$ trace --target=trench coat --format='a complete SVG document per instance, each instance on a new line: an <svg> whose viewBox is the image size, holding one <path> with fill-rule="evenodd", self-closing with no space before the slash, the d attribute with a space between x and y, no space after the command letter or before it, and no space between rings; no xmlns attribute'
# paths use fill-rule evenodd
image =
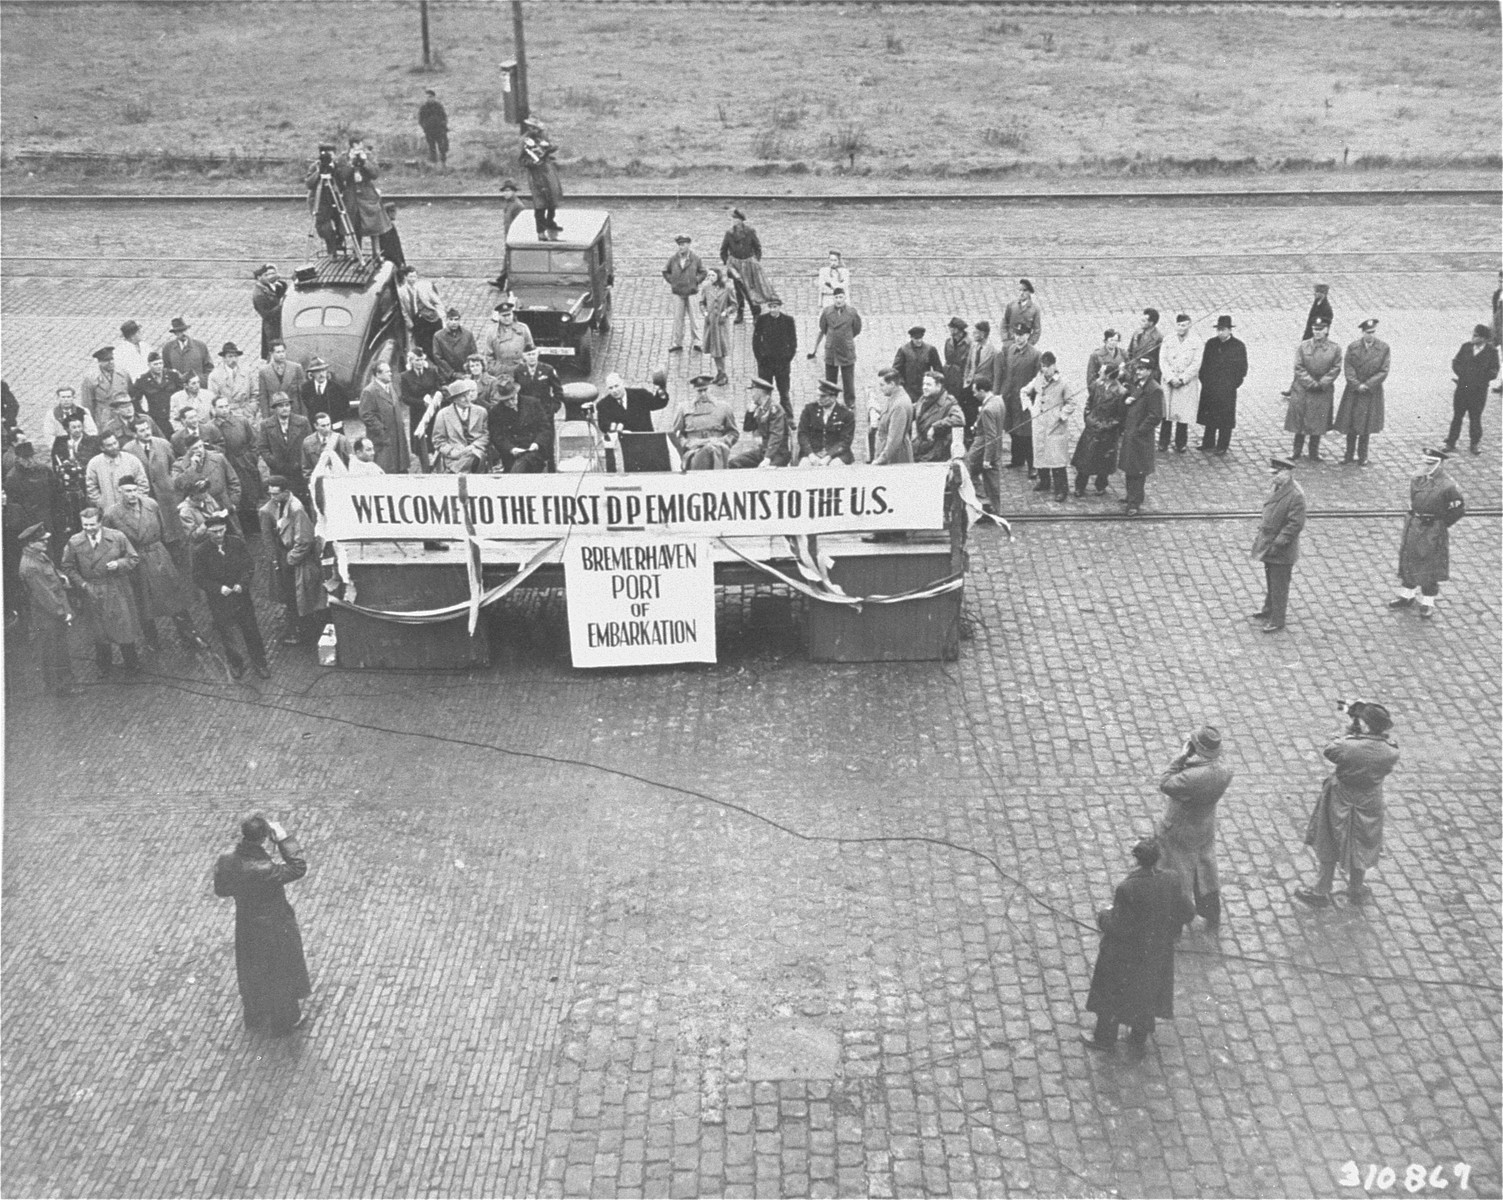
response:
<svg viewBox="0 0 1503 1200"><path fill-rule="evenodd" d="M1163 418L1163 393L1159 385L1150 378L1147 382L1128 393L1124 400L1125 409L1119 444L1117 465L1126 475L1149 475L1154 472L1158 427Z"/></svg>
<svg viewBox="0 0 1503 1200"><path fill-rule="evenodd" d="M376 448L376 462L387 474L404 474L410 470L410 457L408 423L399 411L393 389L373 380L360 394L358 411L368 436Z"/></svg>
<svg viewBox="0 0 1503 1200"><path fill-rule="evenodd" d="M147 621L187 612L192 599L192 588L176 567L162 539L162 511L155 501L142 496L137 507L121 502L105 510L102 524L123 534L129 539L140 560L131 578L139 616ZM174 505L173 514L181 528L181 519Z"/></svg>
<svg viewBox="0 0 1503 1200"><path fill-rule="evenodd" d="M361 237L377 237L391 230L393 225L383 206L382 198L375 182L380 174L379 167L369 155L358 165L346 157L336 163L334 176L341 186L346 207L357 235Z"/></svg>
<svg viewBox="0 0 1503 1200"><path fill-rule="evenodd" d="M1029 346L1036 346L1042 334L1042 313L1040 303L1034 298L1024 303L1015 299L1005 307L1003 319L1003 330L1008 336L1012 336L1018 323L1029 327L1028 342Z"/></svg>
<svg viewBox="0 0 1503 1200"><path fill-rule="evenodd" d="M912 433L914 421L914 405L905 392L900 392L890 399L876 426L875 449L876 453L871 462L878 465L905 464L914 462L912 440Z"/></svg>
<svg viewBox="0 0 1503 1200"><path fill-rule="evenodd" d="M170 444L165 439L153 437L145 448L135 439L121 443L122 456L131 454L144 465L147 489L160 508L163 541L170 545L181 542L185 536L176 509L177 498L172 476L174 458Z"/></svg>
<svg viewBox="0 0 1503 1200"><path fill-rule="evenodd" d="M305 877L308 868L296 839L288 836L278 846L283 862L275 863L262 845L243 841L216 862L213 885L216 897L236 899L235 951L238 986L248 1021L256 1021L310 995L311 989L300 932L294 911L285 896L285 885Z"/></svg>
<svg viewBox="0 0 1503 1200"><path fill-rule="evenodd" d="M945 389L952 395L958 394L965 383L965 376L970 356L971 340L963 331L952 331L952 335L945 342L943 348ZM995 362L992 367L995 373Z"/></svg>
<svg viewBox="0 0 1503 1200"><path fill-rule="evenodd" d="M1248 362L1245 343L1233 336L1224 341L1218 337L1209 338L1204 345L1199 372L1201 391L1195 422L1204 426L1234 428L1236 424L1237 393L1247 374Z"/></svg>
<svg viewBox="0 0 1503 1200"><path fill-rule="evenodd" d="M1250 552L1252 556L1265 563L1293 565L1299 558L1299 539L1306 520L1306 498L1300 485L1292 479L1282 485L1275 484L1265 498L1260 525Z"/></svg>
<svg viewBox="0 0 1503 1200"><path fill-rule="evenodd" d="M1026 402L1034 432L1034 467L1039 470L1064 468L1068 465L1071 452L1070 423L1077 406L1075 389L1059 374L1050 382L1041 374L1022 389L1021 396Z"/></svg>
<svg viewBox="0 0 1503 1200"><path fill-rule="evenodd" d="M1449 527L1461 519L1465 511L1464 499L1458 487L1442 467L1428 477L1412 478L1410 512L1406 515L1401 538L1398 569L1402 585L1407 588L1437 584L1449 578Z"/></svg>
<svg viewBox="0 0 1503 1200"><path fill-rule="evenodd" d="M1179 877L1182 895L1194 905L1197 898L1220 891L1214 852L1216 805L1233 779L1233 772L1217 757L1208 759L1196 752L1178 756L1161 777L1158 789L1169 798L1158 832L1158 839L1163 852L1160 868Z"/></svg>
<svg viewBox="0 0 1503 1200"><path fill-rule="evenodd" d="M1040 352L1030 344L1019 346L1016 341L1011 341L1001 348L995 360L993 380L993 391L1001 395L1004 400L1008 433L1018 438L1027 438L1032 436L1031 424L1020 397L1021 390L1038 374Z"/></svg>
<svg viewBox="0 0 1503 1200"><path fill-rule="evenodd" d="M1391 351L1387 343L1375 338L1369 347L1360 337L1348 346L1344 361L1345 389L1332 427L1343 433L1360 436L1381 432L1384 427L1384 382L1390 370ZM1359 384L1366 384L1367 391L1359 391Z"/></svg>
<svg viewBox="0 0 1503 1200"><path fill-rule="evenodd" d="M94 642L131 644L141 640L142 633L128 576L138 565L139 557L127 537L117 530L101 527L97 548L91 545L86 533L81 532L71 537L63 553L62 570L72 583L74 600L80 599L85 628ZM107 571L106 563L122 563L116 572Z"/></svg>
<svg viewBox="0 0 1503 1200"><path fill-rule="evenodd" d="M279 513L276 500L269 500L258 510L263 537L270 550L275 597L290 609L294 607L300 617L328 607L328 594L324 587L321 557L322 543L305 508L295 496L287 496L284 508Z"/></svg>
<svg viewBox="0 0 1503 1200"><path fill-rule="evenodd" d="M1162 341L1159 360L1165 397L1165 420L1188 424L1197 421L1201 388L1200 377L1204 344L1192 334L1180 339L1177 330Z"/></svg>
<svg viewBox="0 0 1503 1200"><path fill-rule="evenodd" d="M1138 1024L1149 1018L1173 1018L1174 945L1177 932L1196 915L1193 903L1185 898L1177 875L1139 867L1116 888L1113 907L1097 916L1102 938L1086 1006L1087 1010L1130 1025Z"/></svg>
<svg viewBox="0 0 1503 1200"><path fill-rule="evenodd" d="M736 304L736 293L729 284L718 286L712 281L703 290L700 303L705 317L703 352L706 356L717 359L723 358L731 354L731 339L729 325Z"/></svg>
<svg viewBox="0 0 1503 1200"><path fill-rule="evenodd" d="M1345 871L1370 869L1381 854L1384 816L1383 779L1395 768L1400 756L1397 742L1385 734L1348 734L1329 742L1323 753L1335 766L1335 772L1325 781L1320 798L1310 818L1305 840L1321 863L1335 862Z"/></svg>
<svg viewBox="0 0 1503 1200"><path fill-rule="evenodd" d="M1108 387L1098 381L1091 390L1092 398L1088 401L1084 418L1084 426L1070 463L1085 476L1111 475L1115 471L1118 442L1125 414L1125 392L1118 383Z"/></svg>
<svg viewBox="0 0 1503 1200"><path fill-rule="evenodd" d="M1293 381L1291 385L1284 427L1287 432L1319 437L1331 429L1335 382L1342 374L1342 353L1332 341L1318 342L1312 338L1301 343L1295 352Z"/></svg>
<svg viewBox="0 0 1503 1200"><path fill-rule="evenodd" d="M245 417L232 412L225 419L215 418L213 423L223 437L224 455L238 480L242 505L248 510L259 507L265 496L257 463L257 445L255 428Z"/></svg>
<svg viewBox="0 0 1503 1200"><path fill-rule="evenodd" d="M200 340L190 336L180 339L174 335L159 347L165 372L184 377L191 373L197 375L201 386L206 384L210 373L215 364L206 344Z"/></svg>

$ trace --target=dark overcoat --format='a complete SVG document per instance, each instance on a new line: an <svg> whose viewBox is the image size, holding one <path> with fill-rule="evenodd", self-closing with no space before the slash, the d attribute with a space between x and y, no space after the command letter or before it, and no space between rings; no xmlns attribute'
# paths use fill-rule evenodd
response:
<svg viewBox="0 0 1503 1200"><path fill-rule="evenodd" d="M1322 342L1308 337L1296 350L1284 428L1288 432L1320 437L1331 428L1335 382L1342 374L1342 354L1340 348L1328 339Z"/></svg>
<svg viewBox="0 0 1503 1200"><path fill-rule="evenodd" d="M296 839L289 836L278 845L284 862L274 862L262 845L243 841L217 861L214 874L215 896L236 900L236 964L239 989L248 1018L271 1013L307 996L312 992L296 915L285 895L285 885L305 877L308 868Z"/></svg>
<svg viewBox="0 0 1503 1200"><path fill-rule="evenodd" d="M1118 441L1125 414L1124 391L1118 384L1108 385L1099 380L1090 389L1091 397L1087 404L1084 419L1084 428L1077 443L1071 462L1077 470L1088 476L1109 475L1115 471Z"/></svg>
<svg viewBox="0 0 1503 1200"><path fill-rule="evenodd" d="M1259 530L1250 551L1252 556L1265 563L1293 565L1299 558L1299 539L1307 517L1306 500L1301 486L1292 479L1281 485L1275 483L1265 499Z"/></svg>
<svg viewBox="0 0 1503 1200"><path fill-rule="evenodd" d="M1139 867L1117 887L1112 908L1098 915L1098 924L1103 935L1086 1006L1087 1010L1133 1026L1149 1018L1173 1018L1174 948L1176 933L1195 916L1194 904L1183 895L1178 875Z"/></svg>
<svg viewBox="0 0 1503 1200"><path fill-rule="evenodd" d="M1148 475L1154 472L1158 428L1163 418L1164 405L1162 389L1158 383L1151 379L1129 391L1125 401L1125 410L1118 453L1118 466L1126 475Z"/></svg>
<svg viewBox="0 0 1503 1200"><path fill-rule="evenodd" d="M1383 431L1385 411L1384 383L1390 370L1391 354L1389 345L1375 337L1370 346L1360 337L1347 347L1343 364L1346 383L1333 425L1336 430L1349 435L1368 435Z"/></svg>
<svg viewBox="0 0 1503 1200"><path fill-rule="evenodd" d="M1377 862L1382 849L1384 810L1383 780L1396 767L1400 754L1397 742L1386 734L1348 734L1331 741L1322 753L1335 765L1335 772L1325 781L1320 798L1311 815L1305 838L1321 863L1335 862L1345 871L1371 869Z"/></svg>
<svg viewBox="0 0 1503 1200"><path fill-rule="evenodd" d="M1201 388L1196 420L1199 425L1233 428L1236 423L1237 392L1246 377L1248 366L1246 345L1234 336L1223 341L1219 336L1208 339L1203 350L1199 375Z"/></svg>
<svg viewBox="0 0 1503 1200"><path fill-rule="evenodd" d="M1485 401L1488 383L1499 375L1500 363L1497 347L1486 343L1479 352L1470 341L1464 343L1453 358L1451 369L1457 380L1455 398L1458 403L1475 404Z"/></svg>
<svg viewBox="0 0 1503 1200"><path fill-rule="evenodd" d="M1405 520L1400 544L1399 572L1402 583L1407 588L1437 584L1449 579L1448 528L1461 519L1465 511L1464 499L1458 487L1442 468L1431 475L1411 480L1411 506Z"/></svg>

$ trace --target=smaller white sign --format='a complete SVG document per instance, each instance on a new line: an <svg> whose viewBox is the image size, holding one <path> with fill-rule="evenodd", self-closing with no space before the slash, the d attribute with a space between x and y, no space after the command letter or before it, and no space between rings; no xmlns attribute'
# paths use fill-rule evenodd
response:
<svg viewBox="0 0 1503 1200"><path fill-rule="evenodd" d="M566 594L573 666L596 667L716 661L714 564L708 539L618 535L608 538L570 538L564 550Z"/></svg>

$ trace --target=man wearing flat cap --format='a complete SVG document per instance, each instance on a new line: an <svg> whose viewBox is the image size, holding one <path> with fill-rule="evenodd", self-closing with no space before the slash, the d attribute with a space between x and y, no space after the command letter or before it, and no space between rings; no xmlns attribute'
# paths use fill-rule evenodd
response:
<svg viewBox="0 0 1503 1200"><path fill-rule="evenodd" d="M190 336L188 323L180 316L173 319L170 325L171 336L160 347L166 369L184 377L190 373L197 374L201 385L206 383L214 362L208 348L204 342Z"/></svg>
<svg viewBox="0 0 1503 1200"><path fill-rule="evenodd" d="M1174 964L1175 941L1185 924L1196 914L1176 875L1156 869L1161 854L1159 843L1149 837L1134 845L1131 852L1137 866L1116 889L1112 908L1098 913L1097 922L1102 938L1085 1009L1098 1015L1094 1032L1081 1038L1090 1049L1107 1052L1115 1049L1120 1024L1130 1025L1128 1044L1134 1057L1141 1056L1159 1018L1173 1018Z"/></svg>
<svg viewBox="0 0 1503 1200"><path fill-rule="evenodd" d="M1470 449L1473 456L1481 453L1482 413L1486 403L1489 385L1500 373L1499 349L1491 342L1491 330L1487 324L1476 324L1471 340L1463 344L1453 358L1451 366L1456 386L1453 401L1453 417L1446 439L1445 450L1454 451L1460 436L1464 419L1469 421Z"/></svg>
<svg viewBox="0 0 1503 1200"><path fill-rule="evenodd" d="M49 533L47 526L38 522L21 531L18 539L22 547L19 568L19 577L25 587L29 602L29 616L33 644L44 685L49 693L64 696L76 693L75 680L66 636L74 618L67 594L68 580L53 563L48 553Z"/></svg>
<svg viewBox="0 0 1503 1200"><path fill-rule="evenodd" d="M252 298L253 306L261 322L261 358L269 358L271 343L282 338L282 310L288 288L287 281L280 277L277 267L271 263L266 263L253 272L254 285Z"/></svg>
<svg viewBox="0 0 1503 1200"><path fill-rule="evenodd" d="M925 327L916 324L908 330L908 340L897 349L891 368L898 372L903 387L912 401L917 402L922 394L923 376L930 371L943 371L943 366L937 349L925 341Z"/></svg>
<svg viewBox="0 0 1503 1200"><path fill-rule="evenodd" d="M1369 437L1384 429L1384 383L1391 366L1391 352L1388 345L1376 337L1377 319L1369 318L1360 323L1361 336L1347 347L1343 362L1346 384L1332 427L1346 435L1345 465L1356 461L1358 466L1368 466Z"/></svg>
<svg viewBox="0 0 1503 1200"><path fill-rule="evenodd" d="M1215 854L1215 828L1216 806L1234 776L1222 759L1222 738L1216 726L1204 725L1189 737L1161 777L1158 789L1169 798L1157 835L1163 852L1161 868L1178 876L1184 898L1192 903L1194 911L1204 919L1207 930L1215 930L1221 922L1221 902Z"/></svg>
<svg viewBox="0 0 1503 1200"><path fill-rule="evenodd" d="M1449 579L1449 528L1462 518L1465 512L1464 496L1444 467L1449 455L1438 449L1427 449L1410 482L1410 501L1401 536L1399 559L1400 586L1389 607L1397 609L1412 607L1418 597L1420 617L1433 618L1441 583Z"/></svg>
<svg viewBox="0 0 1503 1200"><path fill-rule="evenodd" d="M726 469L731 448L740 436L731 406L710 396L708 390L715 380L713 376L702 374L690 379L690 385L697 391L692 404L677 413L670 430L670 435L682 458L684 470Z"/></svg>
<svg viewBox="0 0 1503 1200"><path fill-rule="evenodd" d="M1294 463L1292 459L1275 458L1270 460L1273 481L1265 498L1260 526L1250 551L1250 559L1263 563L1265 570L1265 595L1262 607L1250 619L1264 621L1263 633L1275 633L1284 628L1293 567L1299 556L1299 539L1306 520L1306 505L1304 491L1294 479Z"/></svg>
<svg viewBox="0 0 1503 1200"><path fill-rule="evenodd" d="M697 310L698 292L709 274L699 256L690 249L691 237L680 233L675 239L677 249L662 271L662 276L669 286L673 297L673 323L669 349L670 353L682 351L684 329L687 322L692 351L700 350L700 335Z"/></svg>
<svg viewBox="0 0 1503 1200"><path fill-rule="evenodd" d="M1330 907L1335 874L1338 865L1348 876L1348 902L1360 905L1372 897L1365 881L1366 873L1376 864L1382 850L1384 811L1383 781L1397 765L1400 756L1398 744L1389 734L1394 721L1383 704L1358 700L1343 706L1350 720L1347 731L1326 745L1323 754L1336 768L1326 780L1308 826L1304 842L1313 848L1320 870L1315 886L1296 890L1295 898L1314 908Z"/></svg>
<svg viewBox="0 0 1503 1200"><path fill-rule="evenodd" d="M1334 320L1334 315L1329 299L1329 284L1317 283L1314 287L1314 296L1301 340L1309 340L1312 335L1316 322L1321 320L1328 329Z"/></svg>

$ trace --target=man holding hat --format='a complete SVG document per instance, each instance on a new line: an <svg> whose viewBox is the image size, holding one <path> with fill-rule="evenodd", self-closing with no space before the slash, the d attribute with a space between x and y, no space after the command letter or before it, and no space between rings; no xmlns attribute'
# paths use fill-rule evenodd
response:
<svg viewBox="0 0 1503 1200"><path fill-rule="evenodd" d="M1246 376L1248 364L1245 344L1232 334L1233 324L1231 316L1224 314L1218 317L1215 335L1205 342L1199 372L1200 396L1196 420L1203 428L1199 449L1224 457L1228 450L1231 433L1236 423L1237 392Z"/></svg>
<svg viewBox="0 0 1503 1200"><path fill-rule="evenodd" d="M201 385L206 382L213 365L212 358L205 343L189 336L189 326L182 317L174 317L170 325L172 336L160 347L166 369L183 377L190 373L197 374Z"/></svg>
<svg viewBox="0 0 1503 1200"><path fill-rule="evenodd" d="M1347 347L1343 369L1347 383L1332 427L1346 435L1345 465L1355 460L1359 466L1368 466L1368 447L1370 435L1384 429L1384 382L1390 370L1391 353L1388 345L1376 337L1377 318L1369 318L1360 323L1361 336Z"/></svg>
<svg viewBox="0 0 1503 1200"><path fill-rule="evenodd" d="M1410 506L1402 531L1399 558L1400 587L1389 606L1396 609L1412 607L1418 595L1420 617L1433 618L1441 583L1449 578L1449 528L1462 518L1465 512L1464 496L1445 469L1447 453L1438 449L1427 449L1411 480Z"/></svg>
<svg viewBox="0 0 1503 1200"><path fill-rule="evenodd" d="M1263 633L1275 633L1285 627L1287 604L1293 567L1299 556L1299 538L1306 521L1306 501L1302 488L1294 480L1294 459L1275 458L1270 460L1273 481L1264 503L1260 527L1250 551L1251 561L1261 561L1265 568L1265 595L1262 607L1250 619L1264 621Z"/></svg>
<svg viewBox="0 0 1503 1200"><path fill-rule="evenodd" d="M511 377L522 362L526 352L535 348L535 342L529 327L515 318L516 301L504 295L495 307L495 325L486 339L484 350L487 373L497 377Z"/></svg>
<svg viewBox="0 0 1503 1200"><path fill-rule="evenodd" d="M1285 431L1294 434L1291 458L1298 460L1309 437L1309 460L1316 462L1322 461L1319 451L1320 438L1331 428L1334 403L1334 386L1342 371L1342 355L1339 347L1329 340L1329 326L1322 317L1314 320L1312 334L1296 350L1293 378L1287 396Z"/></svg>
<svg viewBox="0 0 1503 1200"><path fill-rule="evenodd" d="M727 461L730 469L788 467L791 457L789 422L787 413L773 397L774 389L771 381L753 377L748 386L748 422L756 437L742 442Z"/></svg>
<svg viewBox="0 0 1503 1200"><path fill-rule="evenodd" d="M207 516L205 523L206 539L195 548L192 569L194 583L205 595L215 632L223 646L231 674L237 679L243 675L246 663L233 644L232 631L237 630L257 676L263 679L270 677L265 648L259 629L252 597L254 562L244 541L229 530L227 519L223 514Z"/></svg>
<svg viewBox="0 0 1503 1200"><path fill-rule="evenodd" d="M673 323L669 353L682 352L684 328L687 321L692 351L700 351L700 335L697 311L698 291L709 275L699 256L689 249L692 239L682 233L675 238L676 250L661 273L670 288L673 298Z"/></svg>
<svg viewBox="0 0 1503 1200"><path fill-rule="evenodd" d="M128 578L140 561L127 536L114 529L103 528L101 511L91 504L80 513L81 531L70 538L63 555L62 570L69 581L75 600L80 602L86 630L95 644L96 661L101 678L107 678L113 671L113 646L120 645L125 669L133 673L140 669L136 645L142 634Z"/></svg>
<svg viewBox="0 0 1503 1200"><path fill-rule="evenodd" d="M826 379L818 384L818 404L805 404L800 414L793 466L827 467L839 464L850 465L854 460L851 446L857 420L849 407L835 403L841 392L840 385Z"/></svg>
<svg viewBox="0 0 1503 1200"><path fill-rule="evenodd" d="M439 410L433 422L432 442L434 451L434 470L440 473L484 473L488 467L488 424L486 411L474 403L478 385L471 379L465 378L451 382L446 389L451 402Z"/></svg>
<svg viewBox="0 0 1503 1200"><path fill-rule="evenodd" d="M1158 833L1164 870L1178 875L1183 896L1204 919L1207 930L1214 930L1220 925L1221 903L1215 853L1215 808L1234 776L1222 760L1222 741L1218 728L1205 724L1186 741L1185 745L1160 778L1159 788L1169 799Z"/></svg>
<svg viewBox="0 0 1503 1200"><path fill-rule="evenodd" d="M79 391L79 402L92 413L97 427L101 431L112 430L123 435L128 429L128 422L134 410L130 381L125 372L115 366L113 346L103 346L93 352L94 365L83 376Z"/></svg>
<svg viewBox="0 0 1503 1200"><path fill-rule="evenodd" d="M261 321L261 358L269 358L271 343L282 338L281 315L288 287L287 281L280 277L277 267L271 263L267 263L253 271L253 306Z"/></svg>
<svg viewBox="0 0 1503 1200"><path fill-rule="evenodd" d="M1136 867L1116 889L1112 907L1097 914L1102 941L1093 972L1086 1010L1098 1015L1094 1032L1081 1038L1091 1050L1114 1051L1121 1023L1130 1025L1129 1048L1136 1057L1141 1056L1159 1018L1173 1018L1174 962L1175 942L1184 925L1193 919L1195 912L1176 875L1155 870L1161 854L1159 843L1148 837L1131 847Z"/></svg>
<svg viewBox="0 0 1503 1200"><path fill-rule="evenodd" d="M26 589L33 642L44 685L49 693L66 696L77 693L68 647L67 634L73 618L66 591L70 583L53 563L48 554L49 532L45 524L38 522L22 530L18 539L22 547L18 574Z"/></svg>
<svg viewBox="0 0 1503 1200"><path fill-rule="evenodd" d="M702 373L689 381L696 390L694 401L688 408L680 409L671 426L670 435L683 461L685 471L695 470L724 469L728 466L730 448L738 439L739 433L733 413L729 405L709 395L708 389L714 382L714 377Z"/></svg>
<svg viewBox="0 0 1503 1200"><path fill-rule="evenodd" d="M601 432L608 436L621 432L654 433L653 413L665 409L669 403L666 371L659 369L651 377L652 387L627 387L619 374L611 373L605 378L605 392L596 404L595 417Z"/></svg>
<svg viewBox="0 0 1503 1200"><path fill-rule="evenodd" d="M1334 774L1327 778L1307 829L1305 843L1313 848L1321 870L1314 887L1297 889L1295 898L1317 909L1331 906L1335 870L1339 866L1348 874L1348 900L1358 905L1371 898L1371 891L1364 883L1366 872L1375 865L1382 851L1384 810L1383 780L1393 771L1400 757L1397 742L1389 735L1393 722L1386 707L1374 702L1355 701L1343 706L1351 720L1347 731L1324 747L1324 757L1335 764Z"/></svg>
<svg viewBox="0 0 1503 1200"><path fill-rule="evenodd" d="M1487 324L1476 324L1471 340L1463 344L1454 357L1451 365L1456 387L1453 400L1453 417L1446 439L1446 450L1454 451L1460 436L1464 419L1469 419L1470 449L1472 454L1479 455L1482 432L1481 418L1487 399L1488 385L1499 375L1500 365L1498 348L1490 342L1491 330Z"/></svg>
<svg viewBox="0 0 1503 1200"><path fill-rule="evenodd" d="M221 515L233 524L236 519L233 512L225 508L210 490L210 480L201 474L177 476L176 485L182 497L177 506L178 516L186 534L191 558L192 552L207 539L206 525L208 518Z"/></svg>
<svg viewBox="0 0 1503 1200"><path fill-rule="evenodd" d="M784 312L781 299L775 294L767 295L765 311L754 320L752 347L758 377L772 381L776 386L782 406L791 423L792 411L790 392L790 366L797 353L798 339L796 322L792 316Z"/></svg>
<svg viewBox="0 0 1503 1200"><path fill-rule="evenodd" d="M925 341L926 328L921 325L915 325L908 330L908 341L899 346L893 361L892 369L898 372L902 386L912 401L917 402L922 394L924 374L931 371L942 372L943 366L937 349Z"/></svg>
<svg viewBox="0 0 1503 1200"><path fill-rule="evenodd" d="M118 369L123 370L129 379L134 380L148 369L147 353L141 345L142 337L140 324L134 319L124 321L120 327L121 338L115 345L115 362Z"/></svg>
<svg viewBox="0 0 1503 1200"><path fill-rule="evenodd" d="M1328 330L1335 317L1329 299L1329 284L1317 283L1314 287L1314 296L1302 337L1306 341L1311 338L1317 321L1322 322Z"/></svg>
<svg viewBox="0 0 1503 1200"><path fill-rule="evenodd" d="M306 368L307 376L300 389L300 406L303 414L314 420L320 412L327 414L333 424L340 425L349 417L350 399L348 390L336 380L332 378L328 363L316 354L308 363Z"/></svg>
<svg viewBox="0 0 1503 1200"><path fill-rule="evenodd" d="M221 396L226 397L232 410L243 417L248 417L253 411L252 396L254 381L251 371L244 361L241 349L232 341L227 341L221 347L220 362L210 374L207 387L211 412L214 398Z"/></svg>

